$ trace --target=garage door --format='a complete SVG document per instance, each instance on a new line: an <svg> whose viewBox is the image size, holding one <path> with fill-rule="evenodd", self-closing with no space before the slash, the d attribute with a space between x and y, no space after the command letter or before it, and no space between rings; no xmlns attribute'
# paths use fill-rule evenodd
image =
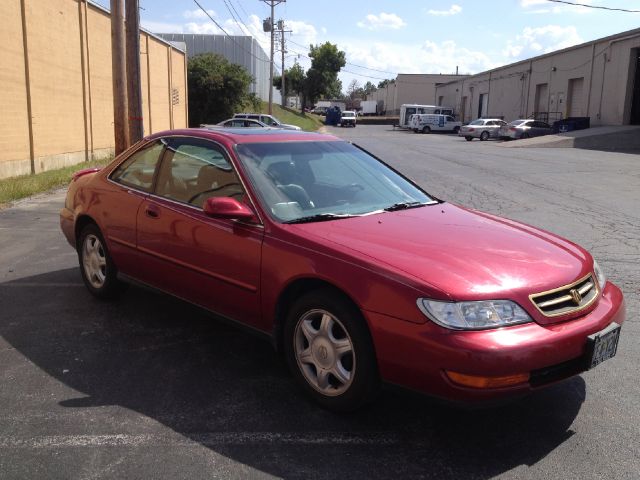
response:
<svg viewBox="0 0 640 480"><path fill-rule="evenodd" d="M584 80L583 77L569 80L569 95L567 108L569 117L580 117L584 116L584 109L583 86Z"/></svg>

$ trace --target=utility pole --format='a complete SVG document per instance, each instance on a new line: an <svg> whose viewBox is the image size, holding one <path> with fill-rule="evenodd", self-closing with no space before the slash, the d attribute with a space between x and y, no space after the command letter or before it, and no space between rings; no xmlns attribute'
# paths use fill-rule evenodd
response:
<svg viewBox="0 0 640 480"><path fill-rule="evenodd" d="M266 21L263 28L265 31L270 31L270 65L269 88L269 94L268 113L272 115L273 93L273 84L274 62L274 28L273 22L275 10L275 6L286 1L287 0L260 0L262 1L270 6L271 12L270 18L268 19L269 23L268 28L270 30L266 30Z"/></svg>
<svg viewBox="0 0 640 480"><path fill-rule="evenodd" d="M126 0L126 67L128 102L128 113L130 144L136 143L144 137L141 90L140 73L140 45L139 22L139 0Z"/></svg>
<svg viewBox="0 0 640 480"><path fill-rule="evenodd" d="M115 155L118 155L129 147L129 135L127 113L127 95L125 53L125 30L124 7L124 0L110 0L111 16L112 71L113 96L114 116Z"/></svg>
<svg viewBox="0 0 640 480"><path fill-rule="evenodd" d="M285 107L286 100L285 83L285 43L284 20L279 20L278 24L281 36L281 54L282 58L281 69L281 106Z"/></svg>
<svg viewBox="0 0 640 480"><path fill-rule="evenodd" d="M286 51L285 40L285 33L290 33L293 31L284 29L284 20L280 19L277 24L281 39L281 46L282 62L281 66L282 70L281 77L281 106L285 107L286 102L285 81L285 55Z"/></svg>

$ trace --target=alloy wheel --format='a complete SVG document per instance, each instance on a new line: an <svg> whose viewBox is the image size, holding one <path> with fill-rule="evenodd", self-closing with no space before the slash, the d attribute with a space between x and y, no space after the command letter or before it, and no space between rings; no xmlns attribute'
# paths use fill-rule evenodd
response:
<svg viewBox="0 0 640 480"><path fill-rule="evenodd" d="M356 365L353 343L346 329L339 319L329 312L322 309L315 309L302 314L296 326L294 336L294 347L295 357L299 368L308 384L321 394L328 396L338 396L345 392L353 381Z"/></svg>

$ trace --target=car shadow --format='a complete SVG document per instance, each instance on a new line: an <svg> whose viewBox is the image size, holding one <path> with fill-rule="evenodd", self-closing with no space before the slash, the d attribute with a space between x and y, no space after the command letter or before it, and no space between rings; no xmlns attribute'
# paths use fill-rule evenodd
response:
<svg viewBox="0 0 640 480"><path fill-rule="evenodd" d="M353 414L339 415L322 410L301 394L268 342L213 318L210 314L174 298L139 287L131 287L118 301L109 303L93 299L80 284L79 273L75 267L0 284L0 335L32 364L80 394L53 404L52 408L77 410L91 416L90 407L113 405L132 410L162 424L181 435L235 461L267 473L286 478L322 478L342 475L372 478L404 477L489 478L517 467L537 463L573 435L571 426L585 399L585 383L579 376L513 403L489 409L463 410L439 404L420 395L386 389L373 404Z"/></svg>

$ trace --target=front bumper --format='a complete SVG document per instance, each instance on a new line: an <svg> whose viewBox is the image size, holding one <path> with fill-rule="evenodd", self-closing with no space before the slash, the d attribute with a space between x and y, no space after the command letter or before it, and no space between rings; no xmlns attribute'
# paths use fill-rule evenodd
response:
<svg viewBox="0 0 640 480"><path fill-rule="evenodd" d="M423 324L410 323L377 313L365 311L371 330L381 375L385 381L448 400L463 402L486 401L521 395L572 376L585 370L584 358L587 350L587 337L604 329L613 322L623 325L625 318L625 311L622 293L615 285L608 283L596 307L589 313L574 320L548 325L534 323L483 331L457 331L445 329L430 322ZM445 370L469 375L498 377L529 373L531 381L508 387L483 389L459 386L446 377Z"/></svg>

